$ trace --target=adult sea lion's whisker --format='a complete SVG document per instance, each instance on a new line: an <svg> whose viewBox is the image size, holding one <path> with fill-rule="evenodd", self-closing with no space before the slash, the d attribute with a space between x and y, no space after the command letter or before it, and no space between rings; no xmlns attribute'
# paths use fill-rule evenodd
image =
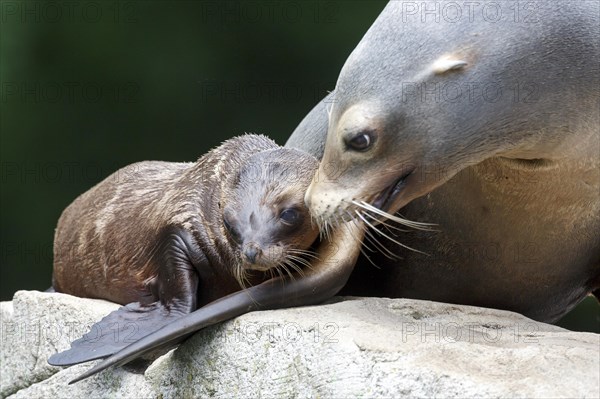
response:
<svg viewBox="0 0 600 399"><path fill-rule="evenodd" d="M327 222L323 216L319 216L318 226L319 226L320 241L326 240L327 238L326 229L327 231Z"/></svg>
<svg viewBox="0 0 600 399"><path fill-rule="evenodd" d="M359 227L365 232L364 236L363 234L364 239L363 240L359 240L355 235L352 235L353 238L357 244L357 245L361 245L369 251L374 253L378 252L365 243L365 239L370 242L373 243L366 233L367 233L369 231L367 226L364 225L364 224ZM352 215L349 210L345 210L345 213L349 216L349 220L355 220L354 224L358 223L356 220Z"/></svg>
<svg viewBox="0 0 600 399"><path fill-rule="evenodd" d="M412 230L407 230L391 224L386 221L387 219L381 217L376 217L371 214L368 212L363 212L363 215L368 217L372 219L385 227L389 232L393 234L392 229L398 231L396 232L400 232L407 233L411 231Z"/></svg>
<svg viewBox="0 0 600 399"><path fill-rule="evenodd" d="M377 246L373 241L371 237L369 237L368 232L366 229L364 238L363 243L364 248L373 253L379 252L377 250L367 245L366 244L364 240L365 240L372 244L377 248Z"/></svg>
<svg viewBox="0 0 600 399"><path fill-rule="evenodd" d="M311 228L314 228L316 224L317 228L319 225L318 220L315 220L315 218L313 214L309 212L309 215L311 224Z"/></svg>
<svg viewBox="0 0 600 399"><path fill-rule="evenodd" d="M375 264L369 256L364 250L363 248L364 244L364 240L362 240L358 237L357 237L351 232L350 236L354 239L359 247L359 250L361 253L368 261L370 263L376 268L379 269L380 267ZM349 224L345 224L344 226L347 230L351 231ZM364 232L365 231L366 227L366 226L362 226Z"/></svg>
<svg viewBox="0 0 600 399"><path fill-rule="evenodd" d="M389 259L394 260L398 259L400 257L395 256L391 251L387 250L384 245L375 238L372 232L368 231L366 234L365 238L375 245L376 251L372 249L372 252L376 252L380 253ZM392 254L388 254L388 253L388 252Z"/></svg>
<svg viewBox="0 0 600 399"><path fill-rule="evenodd" d="M362 201L353 201L354 204L366 210L374 213L396 222L403 225L417 229L431 231L431 227L436 225L431 223L417 222L411 221L388 213L366 202Z"/></svg>
<svg viewBox="0 0 600 399"><path fill-rule="evenodd" d="M376 214L386 219L391 220L403 225L417 229L427 229L431 226L434 226L435 224L421 222L417 222L413 221L391 214L380 209L364 201L356 204L361 207L365 210ZM371 215L375 220L380 221Z"/></svg>
<svg viewBox="0 0 600 399"><path fill-rule="evenodd" d="M371 223L364 218L361 219L366 223L364 224L366 224L371 227L375 230L381 235L391 241L409 250L420 253L425 255L429 255L428 254L401 243L388 235L381 231L376 229Z"/></svg>
<svg viewBox="0 0 600 399"><path fill-rule="evenodd" d="M396 260L401 259L401 257L390 250L382 243L376 238L375 233L374 233L370 231L366 234L369 234L371 239L375 242L376 242L379 249L381 253L389 259Z"/></svg>
<svg viewBox="0 0 600 399"><path fill-rule="evenodd" d="M376 249L374 249L370 247L365 247L370 251L374 253L379 252L386 249L385 248L381 242L377 239L372 231L368 228L366 224L365 223L365 228L364 233L365 231L364 239L371 243L374 247ZM359 214L357 210L355 210L360 219L363 219L362 215Z"/></svg>
<svg viewBox="0 0 600 399"><path fill-rule="evenodd" d="M368 226L372 227L374 231L370 230L367 230L366 233L373 241L376 245L381 251L381 253L389 259L399 259L402 258L392 252L375 237L375 232L383 234L376 229L375 229L373 225L362 215L360 211L355 210L356 215ZM385 237L389 238L384 234Z"/></svg>
<svg viewBox="0 0 600 399"><path fill-rule="evenodd" d="M329 221L325 223L326 233L326 238L329 242L331 239L331 227L332 229L331 222Z"/></svg>

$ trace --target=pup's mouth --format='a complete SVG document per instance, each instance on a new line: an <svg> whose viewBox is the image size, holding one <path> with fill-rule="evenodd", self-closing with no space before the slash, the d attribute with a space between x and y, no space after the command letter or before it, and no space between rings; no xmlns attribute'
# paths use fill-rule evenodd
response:
<svg viewBox="0 0 600 399"><path fill-rule="evenodd" d="M375 198L371 204L383 211L388 211L393 202L403 189L405 187L407 178L413 173L414 169L412 169L396 180L389 186L380 192Z"/></svg>

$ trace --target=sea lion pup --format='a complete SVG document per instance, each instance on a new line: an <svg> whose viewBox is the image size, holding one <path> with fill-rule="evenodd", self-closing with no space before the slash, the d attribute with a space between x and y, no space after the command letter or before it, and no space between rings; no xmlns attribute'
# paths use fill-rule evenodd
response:
<svg viewBox="0 0 600 399"><path fill-rule="evenodd" d="M438 1L407 2L391 0L347 60L329 99L316 107L297 128L285 146L302 149L323 160L305 199L315 218L324 226L355 217L374 225L384 217L415 227L424 227L408 221L436 223L438 232L414 231L399 234L393 243L382 236L367 237L378 250L369 259L380 268L373 268L365 258L361 258L343 294L413 298L513 310L540 321L555 322L591 292L600 293L600 38L599 1L544 1L532 3L491 2L498 18L492 20L485 5L475 6L469 14L467 3L448 2L448 10L464 12L439 19L446 6ZM384 225L376 229L392 237ZM399 210L404 218L393 217ZM412 251L399 244L422 251Z"/></svg>
<svg viewBox="0 0 600 399"><path fill-rule="evenodd" d="M309 249L320 233L312 224L303 200L305 191L317 166L316 159L302 151L281 148L264 136L246 135L229 140L192 163L142 162L121 169L76 199L61 215L56 232L53 284L56 291L84 297L100 298L127 305L112 313L93 326L91 339L82 338L74 342L70 350L51 356L49 363L55 365L69 365L108 356L168 324L176 329L190 326L174 323L177 319L209 303L239 290L241 286L261 284L282 268L285 273L298 272L283 288L272 282L269 288L255 289L256 296L238 295L231 304L243 305L235 309L221 308L211 314L211 324L254 309L297 304L311 303L335 294L347 280L323 284L321 296L310 278L303 282L302 266L316 265L313 277L332 260L351 270L356 258L351 256L343 262L325 246L323 267ZM120 334L115 338L115 322Z"/></svg>

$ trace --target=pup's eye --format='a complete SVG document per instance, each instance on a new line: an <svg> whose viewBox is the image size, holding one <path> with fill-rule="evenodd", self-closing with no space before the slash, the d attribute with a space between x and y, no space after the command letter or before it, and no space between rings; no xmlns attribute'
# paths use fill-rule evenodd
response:
<svg viewBox="0 0 600 399"><path fill-rule="evenodd" d="M346 147L355 151L361 151L359 152L365 151L371 147L374 141L373 137L371 133L361 133L351 137L346 138Z"/></svg>
<svg viewBox="0 0 600 399"><path fill-rule="evenodd" d="M297 222L300 216L299 211L293 208L289 208L284 210L283 210L280 215L280 219L286 224L291 225Z"/></svg>

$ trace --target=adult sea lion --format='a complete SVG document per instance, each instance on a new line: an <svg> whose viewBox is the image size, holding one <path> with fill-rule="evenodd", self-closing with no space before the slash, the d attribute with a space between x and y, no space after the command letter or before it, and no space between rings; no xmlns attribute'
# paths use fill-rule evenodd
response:
<svg viewBox="0 0 600 399"><path fill-rule="evenodd" d="M53 355L48 362L54 365L69 365L117 354L111 359L80 377L84 378L125 357L129 360L145 353L143 346L161 347L201 328L253 310L316 303L334 295L345 283L355 261L361 233L351 226L330 243L324 244L316 256L308 250L318 237L319 231L311 222L309 211L304 205L304 194L318 165L315 158L301 151L281 148L265 136L245 135L228 141L192 163L144 162L131 165L115 173L76 199L62 214L56 230L53 284L56 291L84 297L100 298L127 305L110 314L93 326L91 337L84 337L74 342L69 350ZM245 285L254 285L250 290L238 292ZM301 270L302 265L312 267L306 273Z"/></svg>
<svg viewBox="0 0 600 399"><path fill-rule="evenodd" d="M589 293L600 288L600 62L599 3L595 1L563 1L471 3L426 1L418 2L390 1L345 63L333 93L304 119L285 145L306 150L323 159L305 198L314 216L324 226L359 216L374 225L388 214L400 212L404 220L436 223L438 232L419 230L396 236L396 242L387 241L369 259L380 268L376 269L362 256L343 294L416 298L513 310L540 321L556 321ZM387 226L376 227L391 238ZM379 246L372 236L370 246ZM411 251L399 243L420 251Z"/></svg>

